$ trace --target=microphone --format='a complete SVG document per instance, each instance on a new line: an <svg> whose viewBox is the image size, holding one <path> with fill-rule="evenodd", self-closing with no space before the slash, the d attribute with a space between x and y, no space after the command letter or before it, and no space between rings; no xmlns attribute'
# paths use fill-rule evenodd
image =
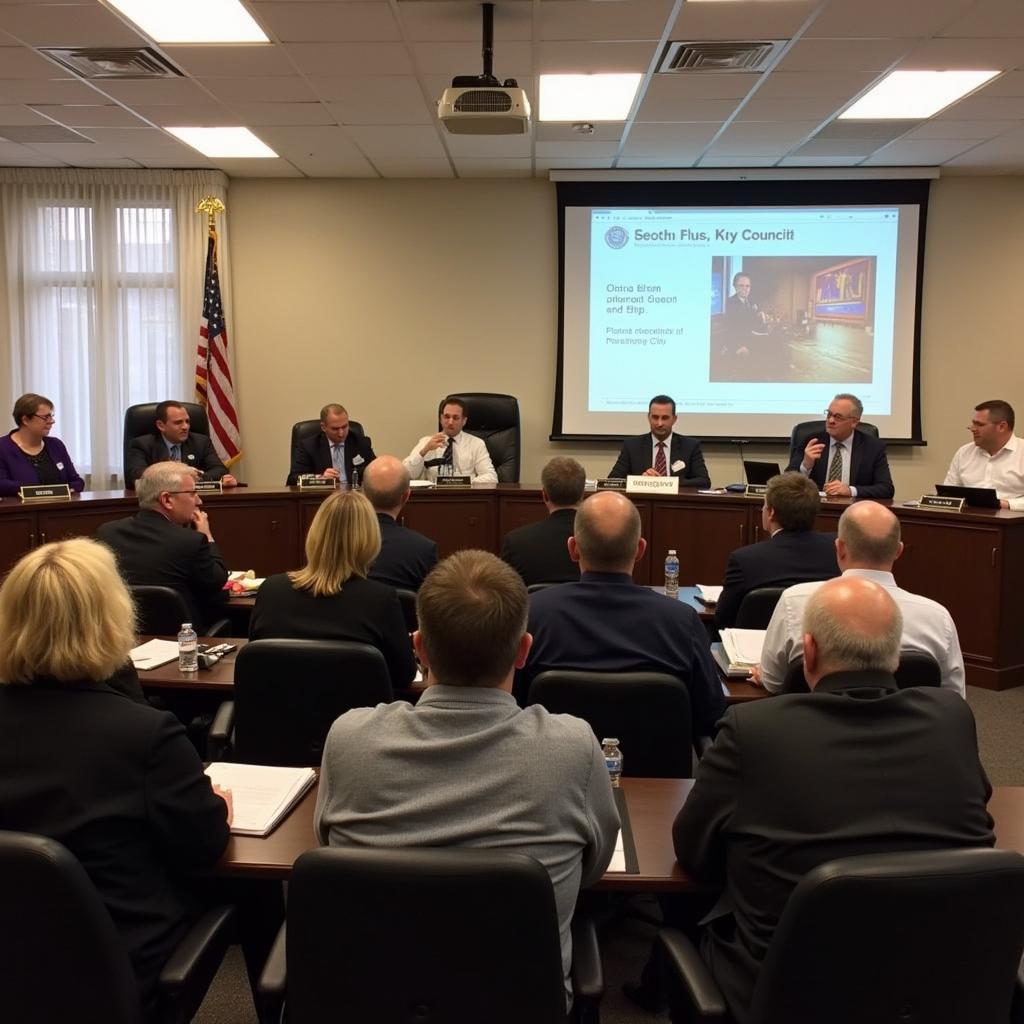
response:
<svg viewBox="0 0 1024 1024"><path fill-rule="evenodd" d="M747 480L746 469L744 462L744 453L743 446L748 442L744 439L732 439L730 443L738 446L739 456L741 463L741 482L727 485L724 490L734 492L744 492L746 489L745 481Z"/></svg>

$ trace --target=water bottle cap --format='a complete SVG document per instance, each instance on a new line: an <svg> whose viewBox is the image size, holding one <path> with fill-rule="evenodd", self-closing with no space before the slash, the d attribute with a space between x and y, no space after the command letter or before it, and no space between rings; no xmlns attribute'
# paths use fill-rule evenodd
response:
<svg viewBox="0 0 1024 1024"><path fill-rule="evenodd" d="M619 741L618 738L606 738L602 740L602 745L618 745Z"/></svg>
<svg viewBox="0 0 1024 1024"><path fill-rule="evenodd" d="M182 624L182 630L188 629L192 629L192 624L189 622L187 622Z"/></svg>
<svg viewBox="0 0 1024 1024"><path fill-rule="evenodd" d="M676 549L669 549L668 554L671 555L675 555L676 553Z"/></svg>

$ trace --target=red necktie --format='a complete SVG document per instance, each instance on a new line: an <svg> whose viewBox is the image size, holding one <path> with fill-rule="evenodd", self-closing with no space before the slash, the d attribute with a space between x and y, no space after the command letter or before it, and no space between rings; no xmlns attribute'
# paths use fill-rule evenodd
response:
<svg viewBox="0 0 1024 1024"><path fill-rule="evenodd" d="M654 468L658 475L663 476L667 476L667 467L665 453L665 442L658 442Z"/></svg>

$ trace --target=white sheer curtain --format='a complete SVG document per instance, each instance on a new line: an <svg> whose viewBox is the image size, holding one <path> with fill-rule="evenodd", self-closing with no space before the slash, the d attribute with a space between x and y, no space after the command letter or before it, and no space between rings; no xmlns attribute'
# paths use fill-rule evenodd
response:
<svg viewBox="0 0 1024 1024"><path fill-rule="evenodd" d="M9 325L8 410L17 396L28 391L43 394L56 403L55 429L91 490L122 486L122 415L129 404L173 398L193 400L195 359L202 308L207 218L194 212L197 201L210 194L227 203L227 177L217 171L169 171L0 169L0 216L5 244L7 321ZM218 217L218 258L229 337L231 329L229 245L224 217Z"/></svg>

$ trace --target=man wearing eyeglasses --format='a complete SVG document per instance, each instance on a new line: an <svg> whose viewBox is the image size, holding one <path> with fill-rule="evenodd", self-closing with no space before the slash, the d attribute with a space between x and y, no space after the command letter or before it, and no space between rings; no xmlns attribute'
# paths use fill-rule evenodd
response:
<svg viewBox="0 0 1024 1024"><path fill-rule="evenodd" d="M95 536L114 551L121 574L129 585L150 585L169 586L180 593L188 606L194 628L201 636L208 625L223 614L226 598L223 588L227 578L227 570L214 539L208 517L195 488L195 470L172 462L158 462L146 468L137 482L136 491L140 510L134 517L101 524Z"/></svg>
<svg viewBox="0 0 1024 1024"><path fill-rule="evenodd" d="M788 470L796 470L807 476L829 497L846 497L877 500L893 498L894 490L884 442L864 431L857 430L863 411L862 403L855 395L842 393L836 395L825 412L825 430L809 437L802 451L794 447L791 451Z"/></svg>

